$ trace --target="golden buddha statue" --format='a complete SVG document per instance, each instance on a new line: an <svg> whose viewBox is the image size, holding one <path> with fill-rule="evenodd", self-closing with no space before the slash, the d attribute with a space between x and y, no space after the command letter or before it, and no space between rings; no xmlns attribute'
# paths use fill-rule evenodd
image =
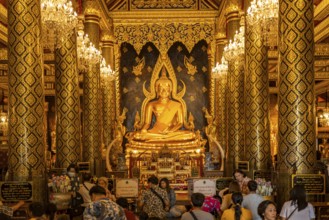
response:
<svg viewBox="0 0 329 220"><path fill-rule="evenodd" d="M180 130L184 124L184 116L182 103L177 101L172 98L173 85L171 80L167 77L165 68L163 68L161 74L160 78L156 80L155 84L156 100L148 102L145 108L144 119L144 123L140 131L134 132L135 133L132 138L135 140L150 142L159 141L182 140L190 140L196 137L193 132L186 130ZM152 120L154 116L155 121L152 126ZM136 125L135 127L140 127Z"/></svg>

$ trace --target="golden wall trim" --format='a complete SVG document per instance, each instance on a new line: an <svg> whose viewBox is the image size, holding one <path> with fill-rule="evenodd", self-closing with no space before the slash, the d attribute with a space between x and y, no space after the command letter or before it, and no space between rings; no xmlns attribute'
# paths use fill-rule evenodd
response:
<svg viewBox="0 0 329 220"><path fill-rule="evenodd" d="M0 24L0 40L4 42L5 43L9 42L8 41L8 30L6 26L1 23Z"/></svg>
<svg viewBox="0 0 329 220"><path fill-rule="evenodd" d="M315 56L328 56L329 54L329 44L327 43L323 43L315 45Z"/></svg>
<svg viewBox="0 0 329 220"><path fill-rule="evenodd" d="M8 60L8 52L7 48L1 48L0 51L0 60Z"/></svg>
<svg viewBox="0 0 329 220"><path fill-rule="evenodd" d="M226 7L225 12L227 15L232 14L238 13L240 9L238 5L236 4L228 3L230 4Z"/></svg>
<svg viewBox="0 0 329 220"><path fill-rule="evenodd" d="M8 15L7 10L4 5L0 4L0 17L1 19L4 18L4 20L8 21L7 20Z"/></svg>
<svg viewBox="0 0 329 220"><path fill-rule="evenodd" d="M54 61L55 60L54 55L53 53L46 53L48 54L44 54L44 61Z"/></svg>
<svg viewBox="0 0 329 220"><path fill-rule="evenodd" d="M219 13L218 17L215 19L217 20L216 24L218 29L217 30L219 33L221 29L225 31L226 29L226 17L225 13ZM227 3L223 0L221 3L218 11L221 12L223 12L225 8L226 4Z"/></svg>
<svg viewBox="0 0 329 220"><path fill-rule="evenodd" d="M329 10L329 0L322 0L314 9L314 20L321 20L328 16Z"/></svg>
<svg viewBox="0 0 329 220"><path fill-rule="evenodd" d="M314 42L318 42L322 40L323 40L329 36L329 16L322 21L322 22L315 26L314 31Z"/></svg>
<svg viewBox="0 0 329 220"><path fill-rule="evenodd" d="M154 22L154 19L158 20L165 19L172 19L175 21L182 18L186 18L188 20L193 20L193 21L197 20L201 21L208 18L208 19L215 20L215 17L219 16L219 11L191 11L175 10L175 14L171 11L153 10L155 11L145 11L141 12L137 11L131 12L109 12L110 17L113 19L113 23L116 23L130 19L130 22L137 23L145 23L149 20ZM183 22L185 21L180 21Z"/></svg>

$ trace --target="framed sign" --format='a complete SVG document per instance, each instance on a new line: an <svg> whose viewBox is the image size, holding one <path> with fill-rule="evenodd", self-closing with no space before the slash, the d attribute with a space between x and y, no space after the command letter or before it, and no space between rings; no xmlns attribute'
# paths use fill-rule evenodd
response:
<svg viewBox="0 0 329 220"><path fill-rule="evenodd" d="M1 194L1 200L4 201L21 201L19 200L28 201L32 201L32 182L19 182L13 181L15 182L0 182L0 187L1 191L0 196Z"/></svg>
<svg viewBox="0 0 329 220"><path fill-rule="evenodd" d="M234 181L233 180L233 178L231 177L221 177L217 179L216 182L216 189L219 191L229 187L230 182Z"/></svg>
<svg viewBox="0 0 329 220"><path fill-rule="evenodd" d="M253 178L254 180L258 178L265 179L266 182L271 181L272 177L271 179L272 176L271 171L265 170L254 170L253 173Z"/></svg>
<svg viewBox="0 0 329 220"><path fill-rule="evenodd" d="M90 173L90 162L78 162L77 165L80 173Z"/></svg>
<svg viewBox="0 0 329 220"><path fill-rule="evenodd" d="M237 161L236 164L236 168L243 171L249 171L249 161Z"/></svg>
<svg viewBox="0 0 329 220"><path fill-rule="evenodd" d="M116 197L138 197L138 188L139 182L137 178L133 178L135 179L116 179L115 186Z"/></svg>
<svg viewBox="0 0 329 220"><path fill-rule="evenodd" d="M293 174L292 177L292 187L294 187L296 185L304 185L304 187L306 191L307 194L316 194L314 195L321 194L325 194L325 175L323 174Z"/></svg>
<svg viewBox="0 0 329 220"><path fill-rule="evenodd" d="M197 193L196 192L204 194L206 196L214 196L216 193L216 179L194 179L193 182L193 193Z"/></svg>

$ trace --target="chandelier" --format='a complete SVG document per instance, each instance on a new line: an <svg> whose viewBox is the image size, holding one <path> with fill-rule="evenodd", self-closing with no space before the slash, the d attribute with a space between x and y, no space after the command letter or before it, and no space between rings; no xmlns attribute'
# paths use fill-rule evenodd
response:
<svg viewBox="0 0 329 220"><path fill-rule="evenodd" d="M215 67L213 68L212 69L213 76L214 78L218 78L222 75L227 73L228 69L228 62L224 59L226 58L222 57L221 62L221 64L220 64L217 62Z"/></svg>
<svg viewBox="0 0 329 220"><path fill-rule="evenodd" d="M104 58L103 58L101 63L100 65L100 69L101 75L105 78L111 80L109 81L113 81L115 78L115 71L112 70L110 65L106 65L106 62Z"/></svg>
<svg viewBox="0 0 329 220"><path fill-rule="evenodd" d="M78 65L79 71L87 71L89 65L94 65L100 62L102 58L101 53L90 41L88 35L84 35L84 31L79 29L77 39L77 49Z"/></svg>
<svg viewBox="0 0 329 220"><path fill-rule="evenodd" d="M317 109L317 114L319 122L319 127L328 127L329 125L329 118L328 101L328 91L326 91L325 100L325 104L324 108L322 108L318 110Z"/></svg>
<svg viewBox="0 0 329 220"><path fill-rule="evenodd" d="M42 34L42 41L44 48L50 49L52 51L56 48L60 47L63 42L72 34L78 23L77 15L72 6L72 2L67 0L41 0L41 8Z"/></svg>
<svg viewBox="0 0 329 220"><path fill-rule="evenodd" d="M234 36L234 39L229 41L229 44L224 47L223 57L229 62L239 62L244 57L245 43L245 31L244 26L241 26L238 33L238 30Z"/></svg>
<svg viewBox="0 0 329 220"><path fill-rule="evenodd" d="M265 42L265 45L272 47L276 46L277 44L278 28L278 19L279 5L278 0L253 0L250 6L247 10L247 20L248 24L252 26L256 26L260 27L261 34Z"/></svg>
<svg viewBox="0 0 329 220"><path fill-rule="evenodd" d="M8 118L7 113L0 111L0 131L2 131L3 135L3 136L7 136L8 126Z"/></svg>

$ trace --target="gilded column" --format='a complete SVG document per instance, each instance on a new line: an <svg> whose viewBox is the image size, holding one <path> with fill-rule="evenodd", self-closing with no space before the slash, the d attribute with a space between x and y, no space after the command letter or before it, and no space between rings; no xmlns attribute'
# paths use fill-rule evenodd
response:
<svg viewBox="0 0 329 220"><path fill-rule="evenodd" d="M207 54L209 63L208 64L208 74L209 82L208 86L209 90L209 111L210 115L214 116L215 112L215 81L214 77L211 77L212 73L211 72L212 66L216 65L215 64L215 53L211 50L215 50L214 45L212 48L212 44L208 44Z"/></svg>
<svg viewBox="0 0 329 220"><path fill-rule="evenodd" d="M12 0L8 0L8 60L9 72L8 76L9 88L9 172L15 175L10 175L10 179L14 181L33 181L33 200L36 201L44 202L46 193L45 156L45 150L44 109L43 62L41 40L41 26L40 1Z"/></svg>
<svg viewBox="0 0 329 220"><path fill-rule="evenodd" d="M245 82L245 140L246 158L249 163L251 177L253 170L268 170L268 165L271 164L270 143L269 102L269 79L267 71L268 65L267 49L264 43L263 37L261 35L261 30L259 25L247 25L245 51L246 55Z"/></svg>
<svg viewBox="0 0 329 220"><path fill-rule="evenodd" d="M291 179L290 175L294 172L299 173L312 173L315 160L315 105L314 82L314 26L313 22L314 14L313 1L305 0L280 0L279 19L279 97L278 101L279 111L279 134L278 165L279 174L278 183L278 195L280 195L280 203L288 199L288 194L291 184Z"/></svg>
<svg viewBox="0 0 329 220"><path fill-rule="evenodd" d="M76 35L74 34L65 41L55 52L55 71L56 115L56 131L57 157L58 163L62 168L68 167L71 163L75 163L81 161L80 154L81 156L80 129L81 124L80 121L80 113L79 115L80 108L79 85L77 67Z"/></svg>
<svg viewBox="0 0 329 220"><path fill-rule="evenodd" d="M227 149L227 73L219 76L215 81L215 122L217 130L216 135L216 137L220 144L223 149ZM224 47L227 42L226 38L225 33L219 33L217 34L216 43L216 62L222 63L221 62L221 58L223 54ZM221 158L221 160L225 160L225 158Z"/></svg>
<svg viewBox="0 0 329 220"><path fill-rule="evenodd" d="M99 64L94 65L90 65L88 70L84 76L84 85L83 108L83 122L84 126L83 141L83 161L90 161L91 170L92 174L99 176L102 172L101 143L101 125L100 127L101 120L100 116L101 112L100 106L100 95L99 91L100 87L100 71ZM86 4L85 17L85 21L84 26L85 32L89 37L91 41L97 49L99 46L99 25L100 17L98 14L97 8L93 5L94 1L87 1Z"/></svg>
<svg viewBox="0 0 329 220"><path fill-rule="evenodd" d="M103 88L103 127L104 143L106 148L109 145L113 139L113 134L115 119L115 83L113 80L111 81L107 78L105 78L103 82L104 87ZM112 34L108 31L109 32L104 32L102 36L102 54L107 63L111 66L112 70L114 70L114 46L113 42L114 38Z"/></svg>
<svg viewBox="0 0 329 220"><path fill-rule="evenodd" d="M232 62L228 62L227 85L228 86L227 95L227 135L231 138L228 138L228 142L225 151L226 152L225 159L225 176L231 176L235 167L235 162L241 160L241 156L240 151L243 150L243 127L244 123L243 118L243 74L240 74L240 70L236 62L230 61ZM238 5L230 4L227 10L227 38L233 41L234 36L240 25L239 10Z"/></svg>

